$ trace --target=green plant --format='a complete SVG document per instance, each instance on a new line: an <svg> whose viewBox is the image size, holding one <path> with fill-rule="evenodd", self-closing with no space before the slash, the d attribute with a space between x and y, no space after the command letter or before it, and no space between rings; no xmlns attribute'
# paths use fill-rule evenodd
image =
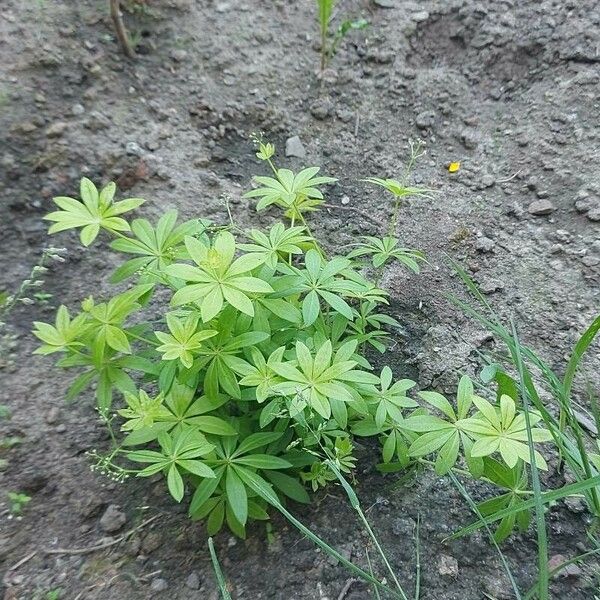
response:
<svg viewBox="0 0 600 600"><path fill-rule="evenodd" d="M86 179L82 186L83 201L56 199L63 211L51 217L63 229L83 229L82 243L90 242L101 229L114 237L113 250L138 255L117 269L113 281L133 280L130 288L105 301L85 298L81 312L72 317L65 306L59 308L54 325L36 322L35 334L43 341L38 354L62 354L58 366L82 370L67 394L71 398L94 385L98 409L114 441L108 456L95 453L96 468L116 479L164 473L170 495L179 503L190 490L190 517L205 520L211 536L225 524L243 538L248 521L268 519L268 506L273 506L304 532L303 526L284 508L287 501L310 502L304 483L315 489L355 470L353 436L375 436L381 439L384 471L420 464L435 464L439 473L457 470L461 453L473 475L494 482L493 463L517 471L533 459L526 451L523 409L509 392L494 403L475 393L472 381L464 377L459 384L457 409L439 393L420 392L421 405L407 394L416 384L406 378L396 381L389 366L376 373L362 350L366 343L384 352L389 333L383 327L397 325L394 319L377 311L387 304L387 293L368 279L361 260L363 253L329 257L308 226L305 215L317 209L324 197L320 187L335 180L319 176L317 167L296 173L274 166L274 146L260 142L257 156L269 165L274 177L256 177L257 187L245 196L258 199L257 210L280 207L291 224L278 223L266 231L243 232L233 223L221 227L198 219L177 226L175 212L166 213L155 226L140 218L129 223L119 215L142 204L138 199L113 203L113 185L99 191ZM549 437L543 428L534 427L533 442L543 442ZM392 247L379 268L388 260L402 260ZM362 577L379 586L377 579L359 570ZM529 413L530 426L539 420L536 413ZM328 545L311 533L311 539L323 547ZM540 455L533 453L539 467L544 465ZM97 215L96 228L87 215ZM114 430L117 423L125 436Z"/></svg>
<svg viewBox="0 0 600 600"><path fill-rule="evenodd" d="M209 551L213 568L218 585L222 600L231 600L231 596L227 587L223 573L216 552L214 548L213 539L209 536L208 543Z"/></svg>
<svg viewBox="0 0 600 600"><path fill-rule="evenodd" d="M64 261L62 254L65 250L61 248L50 247L43 250L42 254L36 265L32 268L29 274L20 284L16 292L0 291L0 368L10 364L10 352L16 342L16 337L10 332L8 320L12 312L18 305L46 304L52 295L43 291L44 280L43 275L48 272L48 264L53 261Z"/></svg>
<svg viewBox="0 0 600 600"><path fill-rule="evenodd" d="M498 398L508 395L521 402L524 424L524 441L528 444L529 460L519 461L512 470L495 463L493 472L488 470L488 477L503 489L503 493L473 507L480 520L455 533L453 537L466 535L482 527L487 528L494 523L500 522L494 536L497 541L505 539L516 524L522 531L528 526L533 510L537 532L539 573L537 581L524 597L549 598L549 579L570 561L549 573L547 530L545 519L546 506L562 498L577 496L585 498L590 511L597 519L600 515L599 510L600 474L595 455L589 450L596 443L582 429L576 412L585 408L578 406L572 390L576 373L584 357L600 330L600 317L596 318L580 338L574 348L561 377L542 360L535 351L521 343L513 323L507 328L466 272L459 265L453 264L455 269L481 308L477 309L455 297L450 298L468 314L474 317L505 345L507 352L493 357L481 373L482 384L496 383ZM543 490L537 470L540 462L534 448L536 430L534 421L542 422L554 444L575 482L558 489ZM599 553L600 545L592 528L587 535L595 548L572 560L579 560ZM594 395L590 394L591 413L598 427L600 421ZM550 392L551 401L541 400L542 388ZM531 487L528 483L527 468L530 472Z"/></svg>
<svg viewBox="0 0 600 600"><path fill-rule="evenodd" d="M324 71L328 63L336 52L339 44L350 31L363 29L367 27L368 23L365 19L349 20L344 20L338 27L332 35L330 31L330 25L336 0L316 0L317 4L319 26L320 30L320 40L321 44L320 51L321 56L320 63L321 74Z"/></svg>
<svg viewBox="0 0 600 600"><path fill-rule="evenodd" d="M31 497L23 493L17 492L8 492L7 496L10 503L9 510L12 516L17 516L21 515L23 508L31 501Z"/></svg>
<svg viewBox="0 0 600 600"><path fill-rule="evenodd" d="M375 256L385 255L393 251L398 242L395 238L400 209L404 199L411 197L430 199L436 190L411 185L409 181L413 168L418 159L425 155L426 151L422 140L411 140L409 142L410 156L401 179L370 177L363 180L382 188L394 196L394 204L392 218L388 227L387 238L383 238L380 244L376 244L367 238L371 243L371 252L366 252L362 254L372 254L375 262ZM415 271L414 264L411 268Z"/></svg>

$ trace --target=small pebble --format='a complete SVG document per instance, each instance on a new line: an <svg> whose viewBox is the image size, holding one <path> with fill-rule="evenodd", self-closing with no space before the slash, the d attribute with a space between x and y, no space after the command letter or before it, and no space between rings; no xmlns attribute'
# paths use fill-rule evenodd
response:
<svg viewBox="0 0 600 600"><path fill-rule="evenodd" d="M554 574L553 579L562 578L577 577L582 574L582 570L577 564L573 563L566 566L558 572ZM556 554L551 557L548 561L548 569L551 571L559 566L568 560L565 556L560 554Z"/></svg>
<svg viewBox="0 0 600 600"><path fill-rule="evenodd" d="M193 590L198 590L200 587L200 578L197 572L192 572L187 578L185 582L186 587Z"/></svg>
<svg viewBox="0 0 600 600"><path fill-rule="evenodd" d="M173 49L170 53L170 58L176 62L181 62L185 61L188 55L187 51L183 49Z"/></svg>
<svg viewBox="0 0 600 600"><path fill-rule="evenodd" d="M554 212L557 208L548 200L544 199L540 199L533 202L529 205L527 210L531 215L538 216L545 216L550 214Z"/></svg>
<svg viewBox="0 0 600 600"><path fill-rule="evenodd" d="M493 251L495 244L494 240L484 236L477 239L475 243L475 247L478 251L486 253Z"/></svg>
<svg viewBox="0 0 600 600"><path fill-rule="evenodd" d="M429 19L429 12L425 10L421 11L419 11L411 14L411 19L416 22L418 23L426 21Z"/></svg>
<svg viewBox="0 0 600 600"><path fill-rule="evenodd" d="M439 557L438 566L438 571L440 575L445 576L454 577L458 577L459 572L458 561L454 557L443 554Z"/></svg>
<svg viewBox="0 0 600 600"><path fill-rule="evenodd" d="M121 511L117 505L111 504L107 508L100 520L100 526L102 530L108 533L116 532L122 528L126 521L126 515Z"/></svg>
<svg viewBox="0 0 600 600"><path fill-rule="evenodd" d="M68 124L64 122L55 122L49 126L46 130L46 137L53 138L62 136L68 126Z"/></svg>
<svg viewBox="0 0 600 600"><path fill-rule="evenodd" d="M290 157L305 158L306 154L306 151L298 135L286 139L285 152L286 157Z"/></svg>
<svg viewBox="0 0 600 600"><path fill-rule="evenodd" d="M589 220L595 222L596 222L600 221L600 207L596 208L594 208L588 211L586 215Z"/></svg>
<svg viewBox="0 0 600 600"><path fill-rule="evenodd" d="M434 124L435 120L435 113L432 111L423 111L417 115L416 120L416 125L421 129L425 129L429 128Z"/></svg>
<svg viewBox="0 0 600 600"><path fill-rule="evenodd" d="M131 141L126 144L126 152L128 155L137 156L141 156L145 153L144 152L140 145L135 142Z"/></svg>
<svg viewBox="0 0 600 600"><path fill-rule="evenodd" d="M313 117L319 120L324 120L329 117L332 113L333 109L333 105L332 101L328 98L319 98L311 105L310 110Z"/></svg>
<svg viewBox="0 0 600 600"><path fill-rule="evenodd" d="M493 176L491 174L487 174L482 177L481 182L482 185L487 188L491 187L495 184L495 180Z"/></svg>
<svg viewBox="0 0 600 600"><path fill-rule="evenodd" d="M154 579L151 583L150 588L153 592L160 592L164 591L168 589L168 584L166 580L161 578L156 578L158 579Z"/></svg>
<svg viewBox="0 0 600 600"><path fill-rule="evenodd" d="M58 407L51 407L45 417L46 423L51 424L55 424L58 422L60 414Z"/></svg>

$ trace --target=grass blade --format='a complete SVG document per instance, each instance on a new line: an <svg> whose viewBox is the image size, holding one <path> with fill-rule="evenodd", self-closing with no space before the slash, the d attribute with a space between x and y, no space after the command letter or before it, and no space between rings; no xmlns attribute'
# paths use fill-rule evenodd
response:
<svg viewBox="0 0 600 600"><path fill-rule="evenodd" d="M563 384L566 396L569 397L576 372L583 356L593 341L600 330L600 316L598 316L587 330L586 330L577 343L569 360L563 381Z"/></svg>
<svg viewBox="0 0 600 600"><path fill-rule="evenodd" d="M523 600L511 570L506 559L494 537L488 523L479 510L476 504L471 497L468 492L456 477L451 470L448 474L459 491L463 496L469 505L471 509L479 518L481 526L485 528L491 541L498 553L501 561L509 579L517 600Z"/></svg>
<svg viewBox="0 0 600 600"><path fill-rule="evenodd" d="M532 350L519 344L519 352L522 358L523 369L521 374L522 384L535 408L541 415L547 428L550 432L558 449L560 458L567 463L578 481L590 480L598 475L598 471L589 461L582 429L573 410L571 396L571 388L574 376L583 355L589 347L600 329L600 318L599 316L582 336L576 345L568 365L565 377L562 381ZM503 326L501 321L468 274L454 260L450 262L467 287L472 296L483 306L490 317L484 316L468 304L453 296L448 295L449 299L466 313L476 319L506 345L510 353L513 365L517 363L515 341L512 334ZM527 359L540 370L547 382L559 407L560 414L558 421L547 409L539 396L531 374L525 365L523 359ZM600 491L594 487L587 487L584 492L585 497L591 512L600 517Z"/></svg>
<svg viewBox="0 0 600 600"><path fill-rule="evenodd" d="M260 496L276 509L309 539L357 576L391 595L394 599L405 600L405 598L396 591L383 583L373 576L354 564L339 553L297 519L283 506L274 492L263 480L256 476L250 477L247 473L243 481Z"/></svg>
<svg viewBox="0 0 600 600"><path fill-rule="evenodd" d="M521 382L521 395L526 425L527 438L529 447L532 485L534 495L538 550L538 566L539 576L538 587L540 600L548 600L549 596L548 550L547 534L544 505L541 498L541 488L538 470L536 464L534 444L532 434L528 395L524 383L524 365L522 360L521 349L514 322L510 319L514 342L516 365Z"/></svg>
<svg viewBox="0 0 600 600"><path fill-rule="evenodd" d="M396 575L389 562L386 555L372 529L361 507L360 502L353 488L345 478L332 460L328 460L327 463L329 467L337 477L346 493L351 504L358 514L364 526L372 540L398 590L403 600L409 600L398 580Z"/></svg>
<svg viewBox="0 0 600 600"><path fill-rule="evenodd" d="M208 545L214 571L222 598L222 600L232 600L228 590L223 573L221 569L219 561L215 551L213 542L212 537L208 537Z"/></svg>
<svg viewBox="0 0 600 600"><path fill-rule="evenodd" d="M415 560L416 564L415 569L415 587L414 600L420 600L421 569L420 556L420 514L418 514L416 523L415 532Z"/></svg>
<svg viewBox="0 0 600 600"><path fill-rule="evenodd" d="M365 548L366 557L369 569L371 576L374 576L372 565L369 554L368 549L369 548ZM377 600L381 600L381 595L380 597L378 586L373 585L373 589Z"/></svg>
<svg viewBox="0 0 600 600"><path fill-rule="evenodd" d="M548 575L552 577L558 574L565 568L570 565L583 560L588 557L600 553L600 547L581 554L563 562L551 570ZM523 600L530 600L536 597L536 594L538 590L538 584L536 583L526 594Z"/></svg>
<svg viewBox="0 0 600 600"><path fill-rule="evenodd" d="M475 522L469 525L449 536L445 541L459 538L469 534L506 516L525 510L535 508L536 502L534 498L522 502L516 507L510 507L483 518L482 522ZM585 480L570 484L557 489L541 493L540 498L542 504L545 505L569 496L577 495L596 486L600 485L600 474L588 480Z"/></svg>

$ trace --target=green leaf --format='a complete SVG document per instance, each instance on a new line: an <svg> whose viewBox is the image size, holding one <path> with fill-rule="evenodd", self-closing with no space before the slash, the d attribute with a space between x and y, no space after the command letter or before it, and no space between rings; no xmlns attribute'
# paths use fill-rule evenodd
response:
<svg viewBox="0 0 600 600"><path fill-rule="evenodd" d="M176 501L179 502L182 500L184 493L184 485L183 480L175 464L171 464L169 469L167 478L168 488L171 494Z"/></svg>
<svg viewBox="0 0 600 600"><path fill-rule="evenodd" d="M212 512L211 512L207 521L207 533L210 535L215 535L222 527L225 515L225 503L222 501L217 504Z"/></svg>
<svg viewBox="0 0 600 600"><path fill-rule="evenodd" d="M445 475L455 464L458 458L460 443L460 437L458 431L450 437L440 449L435 464L435 472L439 475Z"/></svg>
<svg viewBox="0 0 600 600"><path fill-rule="evenodd" d="M89 246L97 236L101 228L113 232L130 231L130 226L125 220L116 216L142 205L143 199L131 199L120 202L112 203L115 189L114 183L105 187L100 195L94 184L88 178L82 178L80 186L81 201L66 197L56 197L52 200L61 210L50 213L43 218L54 222L49 229L50 234L74 228L81 228L80 237L83 246Z"/></svg>
<svg viewBox="0 0 600 600"><path fill-rule="evenodd" d="M214 470L216 477L212 479L204 479L197 487L192 498L189 509L189 514L193 517L202 507L205 503L213 494L217 488L220 482L224 472L224 466Z"/></svg>
<svg viewBox="0 0 600 600"><path fill-rule="evenodd" d="M240 456L258 448L265 446L277 440L282 436L282 432L260 432L249 435L241 442L232 457Z"/></svg>
<svg viewBox="0 0 600 600"><path fill-rule="evenodd" d="M248 517L248 501L246 487L236 472L235 467L228 467L226 471L226 482L227 502L236 518L241 525L245 525Z"/></svg>
<svg viewBox="0 0 600 600"><path fill-rule="evenodd" d="M271 456L267 454L252 454L250 455L236 458L234 463L261 469L284 469L292 467L292 464L281 458L275 456Z"/></svg>
<svg viewBox="0 0 600 600"><path fill-rule="evenodd" d="M203 322L207 322L213 319L222 309L224 300L222 292L220 287L216 287L206 295L203 300L201 306L201 314ZM193 285L188 287L194 287Z"/></svg>
<svg viewBox="0 0 600 600"><path fill-rule="evenodd" d="M237 435L238 433L228 422L221 418L213 416L202 416L198 417L193 417L189 419L199 430L205 433L222 436L228 436Z"/></svg>
<svg viewBox="0 0 600 600"><path fill-rule="evenodd" d="M325 290L320 290L319 295L337 312L341 314L349 320L353 320L354 316L353 312L350 306L339 296Z"/></svg>
<svg viewBox="0 0 600 600"><path fill-rule="evenodd" d="M246 485L259 495L263 499L277 507L282 506L276 494L268 483L261 477L257 474L244 468L236 467L236 472L245 485Z"/></svg>
<svg viewBox="0 0 600 600"><path fill-rule="evenodd" d="M130 354L131 352L131 348L125 332L116 326L108 325L105 328L106 342L109 346L118 351Z"/></svg>
<svg viewBox="0 0 600 600"><path fill-rule="evenodd" d="M213 470L209 467L200 461L196 460L179 459L176 464L189 472L200 477L207 478L214 478L215 474Z"/></svg>
<svg viewBox="0 0 600 600"><path fill-rule="evenodd" d="M447 416L453 421L455 421L457 417L455 412L453 408L446 398L442 395L436 392L426 391L419 392L419 396L427 402L442 412Z"/></svg>
<svg viewBox="0 0 600 600"><path fill-rule="evenodd" d="M230 286L224 285L222 288L222 292L224 297L227 302L242 312L250 316L254 316L254 308L251 300L240 290Z"/></svg>
<svg viewBox="0 0 600 600"><path fill-rule="evenodd" d="M316 291L313 290L307 294L303 301L302 306L302 313L304 322L306 326L312 325L317 318L319 313L320 309L319 297Z"/></svg>
<svg viewBox="0 0 600 600"><path fill-rule="evenodd" d="M310 498L303 485L295 478L280 472L274 471L268 471L264 473L267 479L272 482L275 487L288 497L298 502L308 504L310 503Z"/></svg>
<svg viewBox="0 0 600 600"><path fill-rule="evenodd" d="M433 431L422 435L415 440L411 445L409 449L409 455L415 457L425 456L434 452L444 445L452 436L456 434L456 431L453 430L449 431Z"/></svg>
<svg viewBox="0 0 600 600"><path fill-rule="evenodd" d="M458 418L461 419L466 417L472 404L472 399L474 392L473 384L469 376L463 375L459 382L457 393L457 400Z"/></svg>

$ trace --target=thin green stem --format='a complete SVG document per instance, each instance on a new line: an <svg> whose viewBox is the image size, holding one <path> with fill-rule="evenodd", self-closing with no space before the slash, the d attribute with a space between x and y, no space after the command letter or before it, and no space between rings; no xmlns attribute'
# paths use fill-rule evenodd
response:
<svg viewBox="0 0 600 600"><path fill-rule="evenodd" d="M477 516L485 528L491 541L498 553L501 561L513 588L517 600L522 600L522 597L520 593L507 561L498 544L495 539L493 534L488 524L481 513L479 509L467 491L451 470L448 474L459 491L469 505L471 509Z"/></svg>
<svg viewBox="0 0 600 600"><path fill-rule="evenodd" d="M268 159L266 159L266 161L277 178L279 179L278 175L278 171L273 162L270 158Z"/></svg>
<svg viewBox="0 0 600 600"><path fill-rule="evenodd" d="M306 527L290 513L278 502L276 503L263 495L263 497L268 501L278 510L295 526L317 545L338 561L363 579L384 590L395 598L400 598L404 600L405 596L401 596L396 592L381 582L375 577L364 571L345 558L339 553Z"/></svg>
<svg viewBox="0 0 600 600"><path fill-rule="evenodd" d="M216 577L221 595L223 600L232 600L228 590L223 573L221 569L219 561L215 551L212 537L208 537L208 545L214 572Z"/></svg>
<svg viewBox="0 0 600 600"><path fill-rule="evenodd" d="M399 214L401 203L401 199L397 198L394 205L394 209L392 217L390 224L388 228L388 236L395 236Z"/></svg>
<svg viewBox="0 0 600 600"><path fill-rule="evenodd" d="M138 335L126 330L125 329L125 333L129 336L135 339L143 342L153 346L156 346L160 345L159 342L154 342Z"/></svg>
<svg viewBox="0 0 600 600"><path fill-rule="evenodd" d="M539 474L537 469L533 438L528 395L524 385L524 367L521 355L520 344L517 335L515 325L511 318L512 337L514 341L515 355L520 381L520 391L523 404L530 458L532 484L535 501L535 513L538 543L538 560L539 580L538 584L539 594L539 600L549 600L549 593L548 553L547 534L544 507L541 498L541 488Z"/></svg>
<svg viewBox="0 0 600 600"><path fill-rule="evenodd" d="M372 540L385 565L402 597L404 600L408 600L397 578L395 573L390 564L385 553L380 545L378 540L368 522L360 506L355 508L364 526Z"/></svg>
<svg viewBox="0 0 600 600"><path fill-rule="evenodd" d="M415 560L416 564L415 571L416 569L415 578L415 592L414 596L415 600L419 600L420 598L421 569L420 556L420 514L418 514L416 523L415 532Z"/></svg>
<svg viewBox="0 0 600 600"><path fill-rule="evenodd" d="M300 219L308 234L312 239L316 250L320 253L323 258L326 258L326 254L316 239L313 235L303 214L298 210L298 216Z"/></svg>
<svg viewBox="0 0 600 600"><path fill-rule="evenodd" d="M368 550L368 548L365 548L365 552L368 565L369 571L372 577L374 578L374 574L370 557ZM373 589L377 600L381 600L381 597L379 593L378 587L375 585L373 585Z"/></svg>

